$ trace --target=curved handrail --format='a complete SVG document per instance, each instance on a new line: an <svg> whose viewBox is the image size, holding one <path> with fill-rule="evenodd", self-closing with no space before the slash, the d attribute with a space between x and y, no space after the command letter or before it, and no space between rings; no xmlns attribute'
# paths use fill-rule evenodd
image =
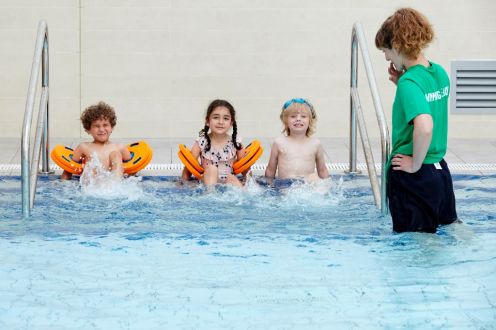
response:
<svg viewBox="0 0 496 330"><path fill-rule="evenodd" d="M41 19L38 25L38 29L32 66L24 116L21 144L21 160L22 194L22 212L24 217L28 217L33 206L37 179L38 175L39 161L41 150L44 150L42 157L42 170L47 174L49 170L48 163L48 152L49 148L48 141L48 99L49 73L48 58L48 30L47 23ZM40 99L40 103L38 115L38 122L35 140L35 147L32 152L32 161L29 156L30 148L31 125L36 94L36 88L41 65L42 67L42 95Z"/></svg>
<svg viewBox="0 0 496 330"><path fill-rule="evenodd" d="M357 157L356 142L356 136L357 120L363 121L363 116L357 116L356 108L360 109L357 86L358 82L358 48L360 48L369 86L372 96L381 137L381 183L380 196L377 196L377 178L372 178L372 176L376 176L375 167L368 138L361 135L363 147L365 151L365 156L368 164L372 164L373 170L368 166L370 178L375 200L377 206L380 198L380 207L383 214L387 214L386 180L387 170L386 165L390 147L390 141L389 132L386 121L373 70L369 55L367 45L362 26L358 21L353 25L351 43L351 62L350 85L350 162L349 173L357 173L356 162ZM365 129L365 121L362 125Z"/></svg>

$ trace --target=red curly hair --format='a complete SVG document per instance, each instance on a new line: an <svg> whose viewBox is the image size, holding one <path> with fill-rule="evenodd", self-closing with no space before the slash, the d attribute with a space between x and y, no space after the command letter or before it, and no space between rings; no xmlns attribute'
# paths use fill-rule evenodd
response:
<svg viewBox="0 0 496 330"><path fill-rule="evenodd" d="M434 38L434 32L431 25L425 16L416 10L409 8L401 8L385 20L381 27L378 31L375 38L375 44L378 49L394 49L410 58L417 58L423 48L424 50Z"/></svg>

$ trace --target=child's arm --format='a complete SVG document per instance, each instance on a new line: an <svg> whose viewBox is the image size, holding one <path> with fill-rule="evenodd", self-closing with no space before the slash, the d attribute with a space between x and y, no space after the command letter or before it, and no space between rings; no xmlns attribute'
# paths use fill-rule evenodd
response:
<svg viewBox="0 0 496 330"><path fill-rule="evenodd" d="M81 162L82 159L85 155L85 150L87 149L83 143L80 143L73 151L73 153L72 160L76 162Z"/></svg>
<svg viewBox="0 0 496 330"><path fill-rule="evenodd" d="M269 162L266 168L265 175L265 177L269 180L269 184L271 184L273 179L275 178L275 176L277 169L278 161L278 157L279 151L278 144L274 141L271 147L271 152Z"/></svg>
<svg viewBox="0 0 496 330"><path fill-rule="evenodd" d="M120 143L119 148L122 158L123 161L127 161L131 159L131 153L128 148L127 145L123 144L121 144Z"/></svg>
<svg viewBox="0 0 496 330"><path fill-rule="evenodd" d="M319 141L316 157L316 167L319 178L324 179L328 178L329 177L329 173L326 164L325 159L324 150L322 146Z"/></svg>
<svg viewBox="0 0 496 330"><path fill-rule="evenodd" d="M197 159L199 158L201 150L198 144L198 142L195 142L191 149L191 152L194 158ZM185 166L182 172L181 177L183 181L189 181L190 178L192 174L188 170Z"/></svg>

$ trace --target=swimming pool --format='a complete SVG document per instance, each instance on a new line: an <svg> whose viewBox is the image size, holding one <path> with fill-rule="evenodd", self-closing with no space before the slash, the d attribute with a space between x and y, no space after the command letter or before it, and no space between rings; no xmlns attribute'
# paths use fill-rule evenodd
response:
<svg viewBox="0 0 496 330"><path fill-rule="evenodd" d="M335 178L332 188L321 186L314 189L298 185L282 189L271 189L254 185L243 191L224 187L210 194L197 187L180 186L172 177L149 177L129 182L110 198L92 198L79 189L76 181L65 182L41 177L31 220L22 220L19 177L0 177L0 329L62 328L79 329L207 329L230 328L236 329L405 328L411 329L440 328L493 328L496 323L496 176L454 175L458 214L464 223L441 227L436 235L416 233L392 234L389 216L382 216L374 206L367 177Z"/></svg>

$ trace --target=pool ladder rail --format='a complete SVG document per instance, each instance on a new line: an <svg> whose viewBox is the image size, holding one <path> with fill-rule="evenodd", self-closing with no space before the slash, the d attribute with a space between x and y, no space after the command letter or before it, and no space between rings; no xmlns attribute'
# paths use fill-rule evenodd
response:
<svg viewBox="0 0 496 330"><path fill-rule="evenodd" d="M47 174L50 173L49 164L49 125L48 121L49 113L49 60L48 37L48 27L45 21L41 20L38 25L38 29L26 103L25 110L21 142L21 173L22 195L22 213L24 218L29 217L34 204L37 181L39 173ZM36 131L34 139L34 146L32 150L30 145L31 133L31 127L33 116L33 112L36 95L40 66L42 71L41 93ZM41 172L39 169L41 156L42 161Z"/></svg>
<svg viewBox="0 0 496 330"><path fill-rule="evenodd" d="M349 167L346 172L350 174L360 173L357 169L357 125L359 129L370 181L376 206L381 209L382 214L387 214L386 177L386 165L390 147L390 140L389 133L371 62L366 41L361 23L357 22L353 25L351 41L351 61L350 84L350 140ZM381 181L380 186L377 173L361 105L358 90L358 48L360 48L368 82L372 97L380 132L381 142Z"/></svg>

